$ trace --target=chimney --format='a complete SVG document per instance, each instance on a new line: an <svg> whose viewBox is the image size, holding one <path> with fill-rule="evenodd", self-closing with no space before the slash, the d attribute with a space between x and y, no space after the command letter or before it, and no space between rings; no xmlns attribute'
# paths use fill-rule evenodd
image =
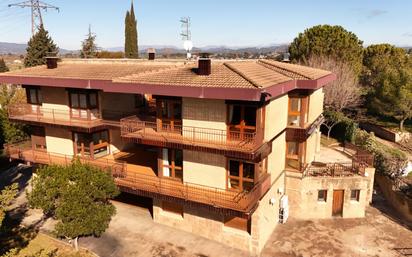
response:
<svg viewBox="0 0 412 257"><path fill-rule="evenodd" d="M47 69L53 69L57 68L58 57L46 57L47 67Z"/></svg>
<svg viewBox="0 0 412 257"><path fill-rule="evenodd" d="M58 67L58 64L57 63L59 59L57 56L57 53L53 52L54 53L48 53L46 57L47 69L54 69Z"/></svg>
<svg viewBox="0 0 412 257"><path fill-rule="evenodd" d="M197 74L200 75L210 75L211 73L211 60L208 53L201 53L199 58L198 61L198 67Z"/></svg>
<svg viewBox="0 0 412 257"><path fill-rule="evenodd" d="M155 60L156 50L153 48L149 48L148 51L148 60Z"/></svg>

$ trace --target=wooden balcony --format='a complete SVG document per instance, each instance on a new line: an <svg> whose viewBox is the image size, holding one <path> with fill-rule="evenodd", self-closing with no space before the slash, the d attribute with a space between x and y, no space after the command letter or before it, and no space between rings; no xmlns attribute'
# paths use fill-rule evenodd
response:
<svg viewBox="0 0 412 257"><path fill-rule="evenodd" d="M75 127L89 130L92 128L97 128L103 126L119 126L119 122L121 118L132 115L132 112L123 112L109 111L103 110L101 113L98 109L88 110L84 110L68 108L67 110L48 108L43 107L39 105L25 104L20 104L16 105L12 105L8 107L8 111L9 119L13 121L26 123L34 125L38 125L47 124L55 126Z"/></svg>
<svg viewBox="0 0 412 257"><path fill-rule="evenodd" d="M120 120L121 132L121 136L126 139L133 141L133 139L140 142L151 142L155 145L162 146L172 146L183 145L183 148L199 150L206 148L211 149L216 149L226 151L249 152L254 151L261 145L255 132L241 132L222 130L209 128L177 125L171 126L168 124L161 124L161 125L154 120L144 120L140 119L135 116L124 118Z"/></svg>
<svg viewBox="0 0 412 257"><path fill-rule="evenodd" d="M81 163L86 163L104 169L110 169L116 183L122 191L133 193L144 196L165 198L169 199L172 198L204 205L215 208L227 210L244 215L247 215L253 212L260 198L270 189L271 185L270 175L266 173L250 192L239 192L216 188L190 183L183 182L164 177L159 177L148 171L151 168L131 165L125 162L114 159L112 155L108 157L95 160L87 159L80 159ZM27 162L43 164L54 164L69 165L74 157L46 152L37 151L31 150L31 142L22 142L22 143L10 145L5 145L6 152L10 159L19 159Z"/></svg>

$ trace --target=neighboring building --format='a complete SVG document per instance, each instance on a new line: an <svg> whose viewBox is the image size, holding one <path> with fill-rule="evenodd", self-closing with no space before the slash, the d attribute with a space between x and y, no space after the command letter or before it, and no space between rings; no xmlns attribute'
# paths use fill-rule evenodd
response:
<svg viewBox="0 0 412 257"><path fill-rule="evenodd" d="M74 155L93 165L111 168L116 183L122 191L153 199L153 219L158 222L182 229L254 253L259 253L281 218L286 218L289 206L291 216L308 219L331 217L335 215L346 217L363 217L365 207L370 200L374 168L369 168L359 152L355 154L351 164L330 164L313 162L320 147L320 134L319 127L322 122L323 96L322 87L336 78L330 72L297 65L266 60L240 61L212 61L201 57L198 62L153 60L64 60L56 65L55 59L49 59L48 65L0 74L0 83L21 84L27 91L27 103L9 107L9 120L32 125L31 141L7 146L7 151L11 158L33 163L69 163Z"/></svg>

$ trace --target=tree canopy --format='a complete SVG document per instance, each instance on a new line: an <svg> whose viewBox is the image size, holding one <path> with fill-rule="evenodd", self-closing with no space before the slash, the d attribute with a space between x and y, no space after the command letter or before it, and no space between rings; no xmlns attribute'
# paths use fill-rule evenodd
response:
<svg viewBox="0 0 412 257"><path fill-rule="evenodd" d="M349 64L357 75L361 72L362 64L363 42L353 33L346 30L342 26L319 25L308 29L298 35L293 41L289 47L289 50L292 60L300 62L307 63L307 60L312 56L326 56Z"/></svg>
<svg viewBox="0 0 412 257"><path fill-rule="evenodd" d="M1 59L0 60L0 73L9 71L9 69L6 64L3 58Z"/></svg>
<svg viewBox="0 0 412 257"><path fill-rule="evenodd" d="M89 25L89 30L87 35L85 39L82 42L82 49L80 55L81 58L93 58L97 57L97 54L98 48L95 42L96 40L96 35L91 31L91 27Z"/></svg>
<svg viewBox="0 0 412 257"><path fill-rule="evenodd" d="M56 218L58 222L55 228L57 235L74 239L76 248L77 248L77 238L83 236L100 236L107 228L112 217L115 213L115 208L109 201L109 199L115 197L119 192L109 172L105 172L95 167L89 165L81 164L79 160L75 160L71 165L67 166L50 165L41 168L36 172L37 176L33 180L33 190L28 196L29 203L32 207L42 209L45 214Z"/></svg>
<svg viewBox="0 0 412 257"><path fill-rule="evenodd" d="M44 27L42 24L36 34L32 36L28 43L27 52L24 61L24 65L27 67L31 67L46 64L46 60L45 57L47 57L49 53L58 53L58 48L49 35L48 31L44 29Z"/></svg>
<svg viewBox="0 0 412 257"><path fill-rule="evenodd" d="M138 38L137 25L137 21L135 15L133 2L132 2L130 11L127 11L125 19L125 57L128 58L138 58L139 54L138 53Z"/></svg>

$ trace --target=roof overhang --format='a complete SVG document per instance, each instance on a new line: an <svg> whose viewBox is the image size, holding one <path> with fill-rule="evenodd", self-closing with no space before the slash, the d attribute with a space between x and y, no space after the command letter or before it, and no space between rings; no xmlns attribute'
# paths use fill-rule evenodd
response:
<svg viewBox="0 0 412 257"><path fill-rule="evenodd" d="M231 88L214 86L202 87L191 86L171 85L144 84L140 83L114 82L111 80L82 79L44 77L18 76L3 74L0 77L0 83L28 85L69 88L94 89L114 93L141 93L170 96L216 99L227 99L236 100L255 101L268 100L287 93L292 90L297 89L310 89L315 90L324 86L328 83L336 79L336 74L330 74L315 80L292 80L277 84L264 88Z"/></svg>

